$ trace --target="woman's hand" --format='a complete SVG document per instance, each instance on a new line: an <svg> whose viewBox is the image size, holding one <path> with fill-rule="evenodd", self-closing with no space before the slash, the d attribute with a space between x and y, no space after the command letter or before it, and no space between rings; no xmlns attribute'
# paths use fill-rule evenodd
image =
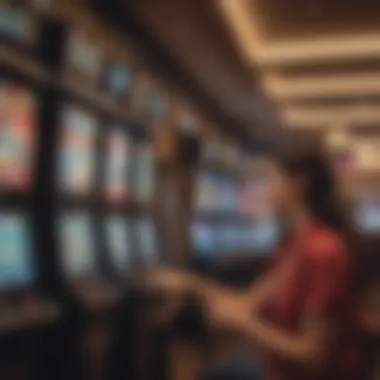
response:
<svg viewBox="0 0 380 380"><path fill-rule="evenodd" d="M158 268L148 269L138 275L137 279L139 284L141 288L146 289L152 291L157 291L162 292L169 295L180 295L185 294L191 291L192 286L191 277L187 274L176 269L160 267L162 268Z"/></svg>
<svg viewBox="0 0 380 380"><path fill-rule="evenodd" d="M214 295L213 297L208 299L207 304L210 320L216 327L235 330L239 330L243 329L249 324L253 317L250 303L247 301L246 297L241 297L234 295L221 294L219 297Z"/></svg>

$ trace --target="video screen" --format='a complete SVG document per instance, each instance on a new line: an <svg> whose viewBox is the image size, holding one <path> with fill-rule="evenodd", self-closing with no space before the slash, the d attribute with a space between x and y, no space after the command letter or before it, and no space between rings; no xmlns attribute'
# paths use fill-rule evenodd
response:
<svg viewBox="0 0 380 380"><path fill-rule="evenodd" d="M155 173L156 167L155 158L151 146L138 146L137 149L136 155L134 159L134 186L136 199L141 202L148 202L152 199L154 191L155 183Z"/></svg>
<svg viewBox="0 0 380 380"><path fill-rule="evenodd" d="M239 198L240 210L243 214L251 216L258 220L262 218L267 219L273 212L271 196L268 186L268 181L266 177L260 177L262 176L247 181L240 187Z"/></svg>
<svg viewBox="0 0 380 380"><path fill-rule="evenodd" d="M111 261L116 269L124 269L129 267L132 265L132 261L130 241L130 222L126 218L119 216L111 216L106 219L105 223L106 235L106 240L109 253L111 257Z"/></svg>
<svg viewBox="0 0 380 380"><path fill-rule="evenodd" d="M147 265L155 265L158 261L158 255L157 238L155 226L153 221L149 218L142 218L137 221L137 242L139 249L139 261Z"/></svg>
<svg viewBox="0 0 380 380"><path fill-rule="evenodd" d="M107 76L106 83L108 93L113 97L118 99L131 94L132 88L132 75L131 68L127 65L121 63L117 64L112 64L109 68L107 72Z"/></svg>
<svg viewBox="0 0 380 380"><path fill-rule="evenodd" d="M357 200L355 207L355 223L360 231L367 233L376 233L380 232L380 195L378 196L367 196Z"/></svg>
<svg viewBox="0 0 380 380"><path fill-rule="evenodd" d="M96 272L97 269L94 240L94 232L92 228L92 219L89 213L85 212L70 212L61 215L59 222L59 233L61 252L61 259L64 272L70 276L81 276L90 274Z"/></svg>
<svg viewBox="0 0 380 380"><path fill-rule="evenodd" d="M203 211L207 212L212 211L222 211L233 212L238 211L239 207L238 189L235 180L226 176L204 172L199 175L198 180L196 194L197 211Z"/></svg>
<svg viewBox="0 0 380 380"><path fill-rule="evenodd" d="M193 245L196 255L197 259L208 259L212 257L217 248L216 245L216 232L215 228L206 224L202 223L195 223L192 228L192 235Z"/></svg>
<svg viewBox="0 0 380 380"><path fill-rule="evenodd" d="M158 92L152 92L149 97L148 99L147 106L147 112L150 117L154 118L158 118L162 116L166 113L168 106L168 101L165 95L157 91Z"/></svg>
<svg viewBox="0 0 380 380"><path fill-rule="evenodd" d="M0 9L0 37L6 39L27 46L25 47L31 46L36 43L37 29L37 25L30 12L10 4L10 1L1 2Z"/></svg>
<svg viewBox="0 0 380 380"><path fill-rule="evenodd" d="M224 177L220 177L217 181L218 185L217 188L219 189L218 202L218 208L223 208L224 210L233 212L238 210L238 206L237 187L234 180Z"/></svg>
<svg viewBox="0 0 380 380"><path fill-rule="evenodd" d="M92 190L94 183L96 136L98 127L96 119L90 114L81 108L71 107L66 107L63 112L61 136L59 151L59 160L58 177L59 187L61 191L78 195L82 195L86 194Z"/></svg>
<svg viewBox="0 0 380 380"><path fill-rule="evenodd" d="M106 160L106 176L105 180L106 194L107 201L115 202L124 201L130 193L129 173L131 152L130 151L130 144L126 132L116 129L110 131L108 138L107 156Z"/></svg>
<svg viewBox="0 0 380 380"><path fill-rule="evenodd" d="M132 102L132 110L136 117L140 118L141 117L145 118L147 103L151 89L151 83L146 76L139 76L133 89Z"/></svg>
<svg viewBox="0 0 380 380"><path fill-rule="evenodd" d="M83 76L90 79L91 81L96 82L100 81L100 80L104 66L104 60L102 48L99 45L99 38L87 31L84 29L73 29L69 35L66 52L66 62L68 66L68 69L74 70Z"/></svg>
<svg viewBox="0 0 380 380"><path fill-rule="evenodd" d="M35 156L37 113L37 99L35 94L28 88L1 80L0 85L0 190L24 190L30 188L33 184L34 154Z"/></svg>
<svg viewBox="0 0 380 380"><path fill-rule="evenodd" d="M197 181L196 200L196 204L198 211L210 211L216 208L218 203L217 181L213 176L206 172L200 174Z"/></svg>
<svg viewBox="0 0 380 380"><path fill-rule="evenodd" d="M247 231L248 233L248 245L250 249L262 254L270 253L275 247L279 239L280 232L278 224L272 219L264 219L264 218L259 221L254 221Z"/></svg>
<svg viewBox="0 0 380 380"><path fill-rule="evenodd" d="M12 213L4 213L0 215L0 287L17 286L31 284L35 279L35 264L33 260L33 253L32 244L30 236L30 227L26 218L20 214Z"/></svg>

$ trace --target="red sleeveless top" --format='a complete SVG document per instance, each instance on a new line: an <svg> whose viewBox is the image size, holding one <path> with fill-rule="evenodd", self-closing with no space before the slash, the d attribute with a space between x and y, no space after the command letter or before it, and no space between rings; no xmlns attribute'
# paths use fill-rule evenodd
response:
<svg viewBox="0 0 380 380"><path fill-rule="evenodd" d="M289 238L280 246L268 271L277 274L280 267L287 267L281 271L281 277L278 281L277 288L265 306L264 311L264 317L273 325L287 332L297 334L300 328L303 316L328 312L333 313L341 329L338 342L332 358L324 373L317 377L324 380L355 380L359 378L362 369L363 343L361 334L353 321L353 304L351 303L350 286L352 269L349 251L344 239L337 233L317 223L312 223L296 235ZM271 353L267 353L264 358L268 380L309 380L311 375L307 370Z"/></svg>

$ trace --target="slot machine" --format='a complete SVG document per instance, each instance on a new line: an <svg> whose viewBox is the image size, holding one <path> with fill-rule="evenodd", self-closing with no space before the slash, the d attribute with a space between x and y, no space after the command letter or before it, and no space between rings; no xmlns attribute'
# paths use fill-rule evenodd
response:
<svg viewBox="0 0 380 380"><path fill-rule="evenodd" d="M109 281L105 272L101 249L103 243L102 230L103 217L101 208L103 139L106 121L114 117L114 111L103 87L102 79L104 74L105 60L104 37L101 30L94 23L83 16L83 21L75 19L65 25L61 47L63 61L60 64L62 85L61 96L57 111L57 124L54 180L55 186L55 208L53 218L55 233L55 248L58 273L64 298L68 309L67 332L65 336L65 352L63 356L65 376L75 379L104 379L107 375L109 352L115 311L120 298L119 290ZM110 167L118 169L121 146L113 136L111 140L112 150L116 144L116 157L111 155ZM111 180L112 185L107 190L110 199L118 199L124 195L118 183L114 186ZM110 224L112 231L115 224ZM110 182L107 177L107 187Z"/></svg>
<svg viewBox="0 0 380 380"><path fill-rule="evenodd" d="M134 134L131 144L132 159L130 163L128 192L131 210L123 215L123 231L128 233L130 254L128 266L124 266L129 272L156 265L162 261L163 257L157 232L158 228L155 204L157 177L157 159L154 144L154 138L157 125L166 112L166 96L159 91L143 78L137 77L134 91L131 101L131 115L140 127L139 133ZM131 378L142 379L154 370L154 357L158 352L155 345L154 317L157 299L156 294L146 293L133 287L130 292L127 287L117 329L118 343L115 349L113 368L111 375L112 379Z"/></svg>
<svg viewBox="0 0 380 380"><path fill-rule="evenodd" d="M156 208L155 199L157 184L159 178L157 174L158 168L158 159L156 150L155 139L159 128L164 127L162 123L166 116L169 108L169 100L167 95L153 83L152 79L144 75L140 75L136 84L135 91L132 101L132 113L144 127L145 133L134 141L132 165L131 171L132 185L132 197L136 205L137 212L133 221L133 225L132 232L134 236L135 245L136 263L139 266L154 265L158 263L160 254L159 243L157 237Z"/></svg>
<svg viewBox="0 0 380 380"><path fill-rule="evenodd" d="M0 345L1 349L0 374L1 379L26 379L36 375L39 366L41 348L44 344L45 333L59 322L60 312L57 302L49 298L43 283L43 267L44 253L41 249L40 239L42 234L37 198L37 193L40 189L38 182L38 158L41 127L40 109L42 97L38 84L22 73L10 69L6 77L2 76L0 80L0 306Z"/></svg>
<svg viewBox="0 0 380 380"><path fill-rule="evenodd" d="M109 126L105 140L105 156L103 180L104 210L102 220L102 227L105 245L104 250L106 252L105 263L109 269L110 278L117 284L123 286L125 281L129 278L132 273L134 263L132 239L131 240L132 230L132 213L133 209L131 203L131 175L130 171L131 167L132 149L130 136L126 129L120 126Z"/></svg>
<svg viewBox="0 0 380 380"><path fill-rule="evenodd" d="M75 375L84 378L95 375L100 379L104 376L107 345L111 332L111 317L118 300L119 295L116 290L105 277L100 258L97 223L98 216L96 191L97 183L97 154L98 140L101 126L100 121L97 117L82 106L71 104L65 104L62 109L58 149L57 172L57 193L59 197L55 219L59 264L62 280L72 307L72 315L77 319L71 332L73 336L72 351L79 363Z"/></svg>

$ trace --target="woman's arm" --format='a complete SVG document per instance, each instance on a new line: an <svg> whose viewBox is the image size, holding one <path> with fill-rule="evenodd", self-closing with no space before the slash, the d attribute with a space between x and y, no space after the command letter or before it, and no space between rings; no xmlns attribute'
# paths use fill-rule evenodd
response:
<svg viewBox="0 0 380 380"><path fill-rule="evenodd" d="M301 322L295 331L290 331L274 325L267 320L262 318L259 313L247 309L247 305L235 299L222 298L210 300L209 307L211 317L217 324L235 329L264 348L284 358L306 366L312 370L316 370L324 366L329 358L334 345L336 331L340 328L336 323L341 303L348 290L346 267L339 252L331 251L315 256L311 255L308 259L308 265L303 268L306 281L297 285L303 287L305 299L299 300L303 306ZM281 293L281 288L276 284L277 290ZM276 272L276 276L280 276L281 272ZM281 284L286 287L286 281Z"/></svg>
<svg viewBox="0 0 380 380"><path fill-rule="evenodd" d="M273 275L265 274L247 289L239 291L223 285L211 279L188 272L169 268L159 268L147 272L140 284L144 287L148 287L149 289L158 290L168 294L173 294L177 296L186 295L196 295L207 304L216 298L224 298L228 299L233 298L243 302L251 310L259 308L263 301L267 298L270 291L273 287L274 281Z"/></svg>
<svg viewBox="0 0 380 380"><path fill-rule="evenodd" d="M269 350L280 356L304 366L311 370L318 370L324 367L330 355L334 333L334 325L331 319L326 316L320 315L303 317L302 327L298 333L288 333L272 326L266 322L256 318L250 320L243 329L243 333L247 334L259 345L264 349Z"/></svg>
<svg viewBox="0 0 380 380"><path fill-rule="evenodd" d="M261 277L245 290L238 291L222 285L221 284L207 278L198 276L190 275L188 289L189 287L191 293L196 295L206 302L206 303L216 297L229 298L227 299L233 298L244 303L249 310L259 310L264 302L268 297L272 290L275 282L274 276L267 274L263 274Z"/></svg>

